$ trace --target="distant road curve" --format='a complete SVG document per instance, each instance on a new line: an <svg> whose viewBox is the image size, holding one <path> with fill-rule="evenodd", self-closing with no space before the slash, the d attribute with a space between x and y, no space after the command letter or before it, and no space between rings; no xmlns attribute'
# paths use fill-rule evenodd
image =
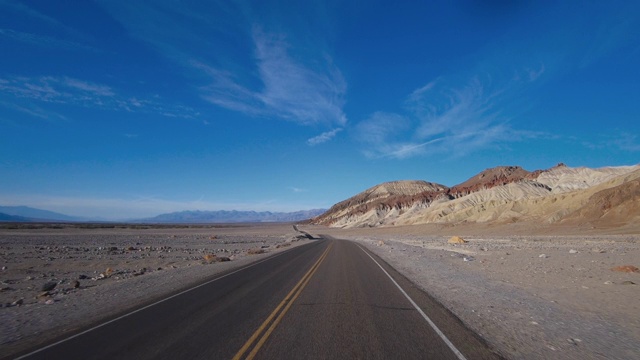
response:
<svg viewBox="0 0 640 360"><path fill-rule="evenodd" d="M242 269L228 273L197 287L38 349L20 355L18 359L359 359L500 359L476 335L466 328L451 314L381 260L353 242L325 237L310 244L297 247Z"/></svg>

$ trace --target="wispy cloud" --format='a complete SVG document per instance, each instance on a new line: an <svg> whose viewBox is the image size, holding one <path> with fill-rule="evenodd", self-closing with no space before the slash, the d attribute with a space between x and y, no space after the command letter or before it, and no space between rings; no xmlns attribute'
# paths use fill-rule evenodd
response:
<svg viewBox="0 0 640 360"><path fill-rule="evenodd" d="M30 115L38 117L50 117L52 113L41 107L47 104L61 104L115 111L122 111L144 113L152 113L170 117L192 118L197 114L193 109L178 105L168 105L160 103L157 99L142 99L134 97L127 97L119 94L109 86L68 77L61 77L45 76L32 78L26 77L18 77L0 78L0 99L25 101L29 103L29 108L42 110ZM13 102L15 101L4 101L0 105ZM34 100L39 104L33 104Z"/></svg>
<svg viewBox="0 0 640 360"><path fill-rule="evenodd" d="M317 43L303 43L307 37L288 33L283 25L276 31L268 31L261 22L251 16L251 6L247 4L220 2L209 6L209 12L176 3L139 3L106 1L102 3L115 18L122 23L132 36L153 46L160 54L184 67L186 71L196 73L194 85L202 99L214 105L250 116L287 120L303 125L322 125L328 127L343 127L348 120L343 110L347 86L342 74L328 53L319 48ZM231 48L228 42L228 38L234 38L237 43ZM185 19L195 26L184 27ZM148 14L143 19L139 18L140 13ZM294 45L293 38L298 40Z"/></svg>
<svg viewBox="0 0 640 360"><path fill-rule="evenodd" d="M314 67L304 63L298 58L294 59L289 52L290 46L283 35L270 34L256 28L253 32L253 40L255 47L255 64L258 70L259 80L262 85L260 89L253 89L240 83L233 73L199 62L192 62L194 67L204 71L212 80L211 84L201 88L203 98L212 103L235 111L239 111L252 116L272 116L296 122L304 125L319 124L333 125L332 124L344 125L347 119L342 109L347 86L341 73L328 56L321 59L311 59L321 65Z"/></svg>
<svg viewBox="0 0 640 360"><path fill-rule="evenodd" d="M39 106L33 105L33 104L27 107L19 105L14 102L0 101L0 107L7 109L13 110L30 116L49 121L68 121L67 117L58 113L54 111L46 110Z"/></svg>
<svg viewBox="0 0 640 360"><path fill-rule="evenodd" d="M330 131L325 132L319 135L314 137L307 140L308 145L313 146L329 141L334 138L337 134L338 133L344 129L340 128L337 128Z"/></svg>
<svg viewBox="0 0 640 360"><path fill-rule="evenodd" d="M12 40L37 46L55 49L80 50L86 50L96 52L100 51L98 49L81 43L79 42L42 35L30 33L27 33L10 29L0 29L0 37L4 37Z"/></svg>
<svg viewBox="0 0 640 360"><path fill-rule="evenodd" d="M462 86L455 87L449 86L440 78L412 92L406 100L406 114L376 112L370 117L357 125L356 130L359 138L367 147L362 151L369 157L407 158L420 155L439 154L447 154L451 156L459 156L505 142L521 140L536 135L532 133L513 129L509 124L509 117L501 111L502 99L507 87L498 89L490 88L477 77L472 79ZM542 69L535 72L538 77Z"/></svg>
<svg viewBox="0 0 640 360"><path fill-rule="evenodd" d="M300 188L294 187L292 187L291 189L294 193L298 193L309 192L307 191L309 190Z"/></svg>
<svg viewBox="0 0 640 360"><path fill-rule="evenodd" d="M620 150L631 152L640 152L640 138L634 134L624 133L619 135L617 139L614 142Z"/></svg>

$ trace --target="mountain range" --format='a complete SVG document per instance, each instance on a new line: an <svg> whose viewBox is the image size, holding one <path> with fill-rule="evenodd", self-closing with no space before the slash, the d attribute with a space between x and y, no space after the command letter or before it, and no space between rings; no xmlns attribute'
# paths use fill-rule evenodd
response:
<svg viewBox="0 0 640 360"><path fill-rule="evenodd" d="M151 218L130 220L124 222L143 223L227 223L250 222L296 222L310 219L325 212L327 209L315 209L290 212L283 212L229 211L222 210L218 211L185 211L162 214ZM76 217L46 210L38 209L25 206L0 206L0 222L86 222L97 221L104 222L104 220L92 219Z"/></svg>
<svg viewBox="0 0 640 360"><path fill-rule="evenodd" d="M424 181L409 180L388 182L375 186L336 204L325 213L312 219L312 223L337 227L350 228L357 227L379 227L421 224L439 224L448 225L466 223L502 224L524 222L534 224L563 224L596 227L624 227L639 223L640 217L640 165L616 167L590 168L583 167L573 168L560 163L551 169L528 171L518 166L501 166L485 170L463 182L452 187Z"/></svg>
<svg viewBox="0 0 640 360"><path fill-rule="evenodd" d="M307 220L324 213L327 209L316 209L312 210L306 210L291 212L271 212L267 211L263 212L249 211L227 211L223 210L215 211L185 211L162 214L152 218L138 220L135 222L164 223L236 223L243 222L247 223L254 222L294 222Z"/></svg>
<svg viewBox="0 0 640 360"><path fill-rule="evenodd" d="M24 206L0 206L0 221L19 222L32 222L43 221L47 222L52 221L62 221L73 222L86 221L86 218L76 217L50 211Z"/></svg>

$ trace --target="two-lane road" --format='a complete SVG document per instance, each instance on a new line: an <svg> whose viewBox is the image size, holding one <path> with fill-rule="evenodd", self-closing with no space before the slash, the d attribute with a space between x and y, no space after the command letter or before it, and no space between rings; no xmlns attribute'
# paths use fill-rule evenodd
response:
<svg viewBox="0 0 640 360"><path fill-rule="evenodd" d="M328 239L297 247L263 261L221 276L202 285L80 333L25 355L24 359L241 359L249 358L268 359L482 359L499 358L448 312L387 265L355 243L343 240Z"/></svg>

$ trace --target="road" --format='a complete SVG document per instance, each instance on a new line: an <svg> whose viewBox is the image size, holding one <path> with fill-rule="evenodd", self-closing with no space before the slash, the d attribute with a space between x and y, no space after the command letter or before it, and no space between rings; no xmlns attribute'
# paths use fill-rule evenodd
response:
<svg viewBox="0 0 640 360"><path fill-rule="evenodd" d="M57 342L24 355L21 359L311 359L498 359L474 333L462 325L453 315L381 260L354 242L327 238L297 247L245 268L225 274L198 287Z"/></svg>

